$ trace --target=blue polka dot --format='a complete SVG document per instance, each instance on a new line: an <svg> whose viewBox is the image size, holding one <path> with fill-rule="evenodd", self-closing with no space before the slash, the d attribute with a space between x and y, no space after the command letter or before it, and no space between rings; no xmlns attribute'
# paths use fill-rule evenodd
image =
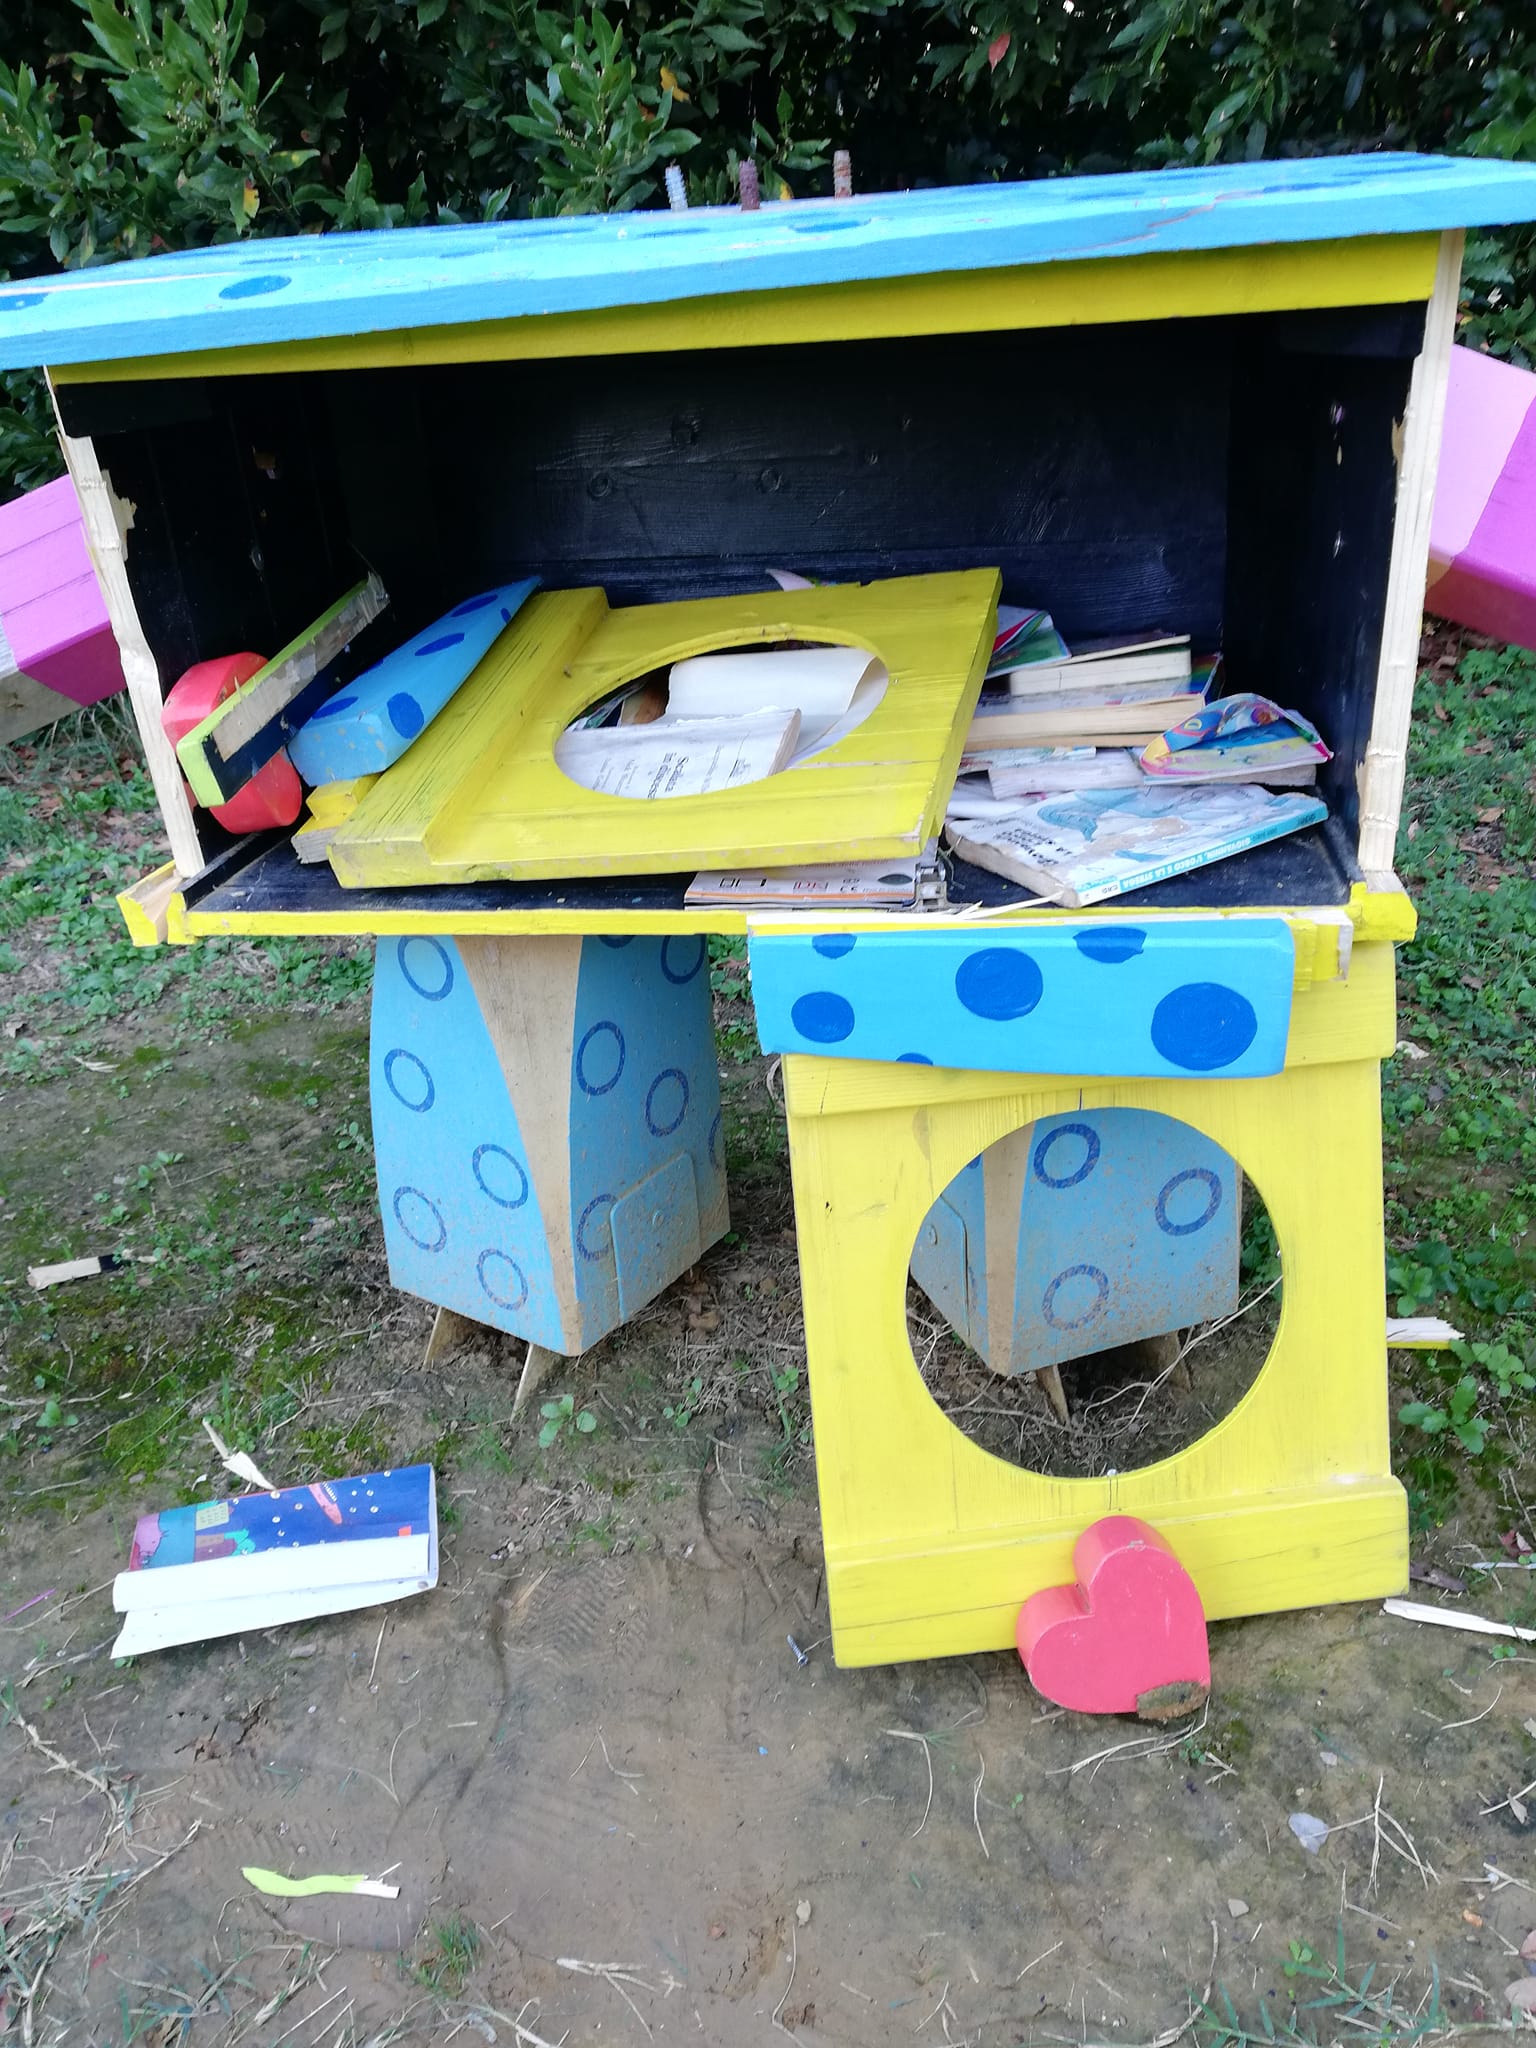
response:
<svg viewBox="0 0 1536 2048"><path fill-rule="evenodd" d="M581 1256L589 1262L599 1262L610 1255L611 1246L607 1235L595 1250L587 1242L588 1223L601 1211L606 1212L613 1205L614 1197L610 1191L594 1197L585 1207L579 1217L574 1236L577 1249Z"/></svg>
<svg viewBox="0 0 1536 2048"><path fill-rule="evenodd" d="M45 295L37 292L27 293L23 292L0 295L0 313L18 312L42 303Z"/></svg>
<svg viewBox="0 0 1536 2048"><path fill-rule="evenodd" d="M1211 1222L1221 1206L1223 1191L1219 1176L1208 1168L1190 1168L1177 1173L1168 1180L1159 1193L1155 1205L1155 1220L1159 1229L1169 1236L1180 1237L1195 1234ZM1183 1188L1202 1187L1205 1193L1205 1205L1203 1212L1186 1221L1173 1221L1168 1214L1170 1200Z"/></svg>
<svg viewBox="0 0 1536 2048"><path fill-rule="evenodd" d="M448 616L457 617L469 615L497 601L500 592L492 591L469 599L454 608Z"/></svg>
<svg viewBox="0 0 1536 2048"><path fill-rule="evenodd" d="M680 1069L670 1068L659 1073L647 1092L644 1109L647 1128L653 1136L666 1137L676 1131L686 1116L690 1095L688 1080ZM675 1114L666 1115L673 1105L664 1091L675 1091ZM658 1113L657 1098L660 1093L662 1100Z"/></svg>
<svg viewBox="0 0 1536 2048"><path fill-rule="evenodd" d="M723 1112L717 1110L711 1122L708 1137L708 1151L711 1162L718 1170L723 1170L724 1165L723 1150L721 1146L722 1118Z"/></svg>
<svg viewBox="0 0 1536 2048"><path fill-rule="evenodd" d="M666 937L662 943L660 958L661 971L667 980L676 985L683 985L695 978L703 966L707 955L707 938L700 933L689 938ZM691 963L680 967L671 956L675 947L683 949L678 957L686 963L688 958L686 949L691 942L694 949Z"/></svg>
<svg viewBox="0 0 1536 2048"><path fill-rule="evenodd" d="M825 991L814 991L798 997L792 1005L791 1017L794 1028L802 1038L818 1044L836 1043L847 1039L854 1029L855 1017L851 1004L841 995Z"/></svg>
<svg viewBox="0 0 1536 2048"><path fill-rule="evenodd" d="M272 294L287 287L291 281L287 276L274 274L241 279L221 289L218 296L224 300L240 300Z"/></svg>
<svg viewBox="0 0 1536 2048"><path fill-rule="evenodd" d="M1042 973L1031 955L1011 949L988 948L967 956L955 974L955 990L960 1003L973 1014L989 1020L1010 1021L1027 1015L1038 1005L1043 987Z"/></svg>
<svg viewBox="0 0 1536 2048"><path fill-rule="evenodd" d="M445 948L435 939L419 934L402 938L397 945L397 964L404 979L418 996L433 1002L445 999L454 987L453 963Z"/></svg>
<svg viewBox="0 0 1536 2048"><path fill-rule="evenodd" d="M1175 989L1157 1004L1150 1029L1153 1045L1164 1059L1191 1072L1209 1072L1229 1065L1247 1051L1257 1034L1257 1018L1251 1003L1237 991L1217 983L1190 983Z"/></svg>
<svg viewBox="0 0 1536 2048"><path fill-rule="evenodd" d="M396 1048L386 1055L383 1068L384 1079L391 1092L405 1108L423 1114L431 1108L435 1099L435 1084L426 1066L413 1052Z"/></svg>
<svg viewBox="0 0 1536 2048"><path fill-rule="evenodd" d="M823 957L836 959L844 956L853 950L856 942L855 936L847 934L828 934L813 937L811 943L814 952Z"/></svg>
<svg viewBox="0 0 1536 2048"><path fill-rule="evenodd" d="M489 1299L504 1310L513 1311L520 1309L528 1299L528 1284L522 1269L503 1251L488 1248L479 1255L476 1268L479 1284Z"/></svg>
<svg viewBox="0 0 1536 2048"><path fill-rule="evenodd" d="M1066 1269L1052 1280L1043 1297L1042 1310L1045 1321L1053 1328L1065 1331L1082 1329L1100 1318L1108 1302L1109 1283L1104 1271L1091 1265L1080 1264ZM1076 1313L1057 1313L1058 1305L1068 1312L1076 1309Z"/></svg>
<svg viewBox="0 0 1536 2048"><path fill-rule="evenodd" d="M414 738L422 729L426 721L421 705L414 697L404 692L396 692L387 701L386 710L392 725L400 736L409 739Z"/></svg>
<svg viewBox="0 0 1536 2048"><path fill-rule="evenodd" d="M1099 1135L1093 1127L1082 1123L1071 1123L1057 1127L1038 1142L1033 1155L1033 1167L1036 1177L1046 1186L1056 1190L1070 1188L1082 1182L1097 1164L1102 1149ZM1059 1141L1069 1140L1067 1152L1057 1157L1058 1171L1053 1173L1049 1163ZM1077 1141L1083 1145L1083 1155L1073 1167L1069 1165Z"/></svg>
<svg viewBox="0 0 1536 2048"><path fill-rule="evenodd" d="M433 1253L440 1252L446 1243L448 1234L446 1224L436 1205L423 1193L414 1187L402 1186L395 1191L392 1203L394 1216L407 1237L422 1250Z"/></svg>
<svg viewBox="0 0 1536 2048"><path fill-rule="evenodd" d="M619 936L603 934L599 936L599 943L607 948L615 950L622 949L634 943L634 935Z"/></svg>
<svg viewBox="0 0 1536 2048"><path fill-rule="evenodd" d="M424 658L447 650L461 644L466 636L461 631L440 636L414 650L416 658Z"/></svg>
<svg viewBox="0 0 1536 2048"><path fill-rule="evenodd" d="M1137 927L1103 925L1080 931L1075 934L1076 947L1088 958L1106 964L1118 964L1142 954L1146 941L1146 933Z"/></svg>
<svg viewBox="0 0 1536 2048"><path fill-rule="evenodd" d="M928 1056L918 1052L907 1052L897 1056L897 1063L932 1066L934 1061Z"/></svg>
<svg viewBox="0 0 1536 2048"><path fill-rule="evenodd" d="M355 695L343 694L332 699L317 709L311 716L311 721L322 721L336 716L354 707L357 701Z"/></svg>
<svg viewBox="0 0 1536 2048"><path fill-rule="evenodd" d="M529 1193L529 1181L524 1166L505 1148L492 1142L477 1147L472 1157L472 1174L484 1194L497 1205L510 1209L520 1208L526 1201Z"/></svg>
<svg viewBox="0 0 1536 2048"><path fill-rule="evenodd" d="M578 1084L588 1096L597 1097L610 1092L622 1075L625 1062L625 1042L619 1027L611 1021L601 1021L588 1029L578 1045L575 1064ZM605 1078L601 1078L605 1061L612 1061L612 1072ZM588 1072L589 1051L592 1055L597 1078Z"/></svg>

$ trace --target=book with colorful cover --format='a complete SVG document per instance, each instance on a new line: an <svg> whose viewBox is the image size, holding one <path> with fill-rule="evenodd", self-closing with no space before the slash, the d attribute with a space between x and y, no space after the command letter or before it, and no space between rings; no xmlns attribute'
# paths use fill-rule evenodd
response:
<svg viewBox="0 0 1536 2048"><path fill-rule="evenodd" d="M1152 788L1088 790L1021 800L1002 815L947 820L946 837L962 859L1021 883L1046 900L1077 908L1128 893L1218 861L1326 819L1326 807L1319 799L1300 795L1273 795L1249 784L1176 789Z"/></svg>
<svg viewBox="0 0 1536 2048"><path fill-rule="evenodd" d="M1146 746L1140 757L1143 769L1151 777L1198 780L1217 772L1263 781L1271 772L1317 765L1332 758L1316 727L1301 715L1254 693L1240 693L1205 704Z"/></svg>
<svg viewBox="0 0 1536 2048"><path fill-rule="evenodd" d="M1068 658L1068 647L1057 631L1049 614L1043 610L999 604L997 611L997 625L988 677L1006 674L1015 668L1041 662L1059 662Z"/></svg>
<svg viewBox="0 0 1536 2048"><path fill-rule="evenodd" d="M127 1618L112 1653L121 1656L376 1604L435 1586L438 1571L435 1478L432 1466L421 1465L287 1489L264 1491L163 1510L138 1518L127 1568L114 1582L113 1607Z"/></svg>

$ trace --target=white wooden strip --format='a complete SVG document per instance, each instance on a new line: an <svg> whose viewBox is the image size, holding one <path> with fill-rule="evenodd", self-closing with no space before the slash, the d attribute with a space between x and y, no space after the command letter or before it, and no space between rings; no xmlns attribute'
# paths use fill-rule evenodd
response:
<svg viewBox="0 0 1536 2048"><path fill-rule="evenodd" d="M1397 1618L1474 1634L1494 1636L1536 1643L1536 1631L1499 1622L1474 1614L1456 1612L1397 1598L1387 1598L1383 1604L1383 1612Z"/></svg>
<svg viewBox="0 0 1536 2048"><path fill-rule="evenodd" d="M80 505L86 540L121 657L126 686L176 868L183 877L195 874L204 865L204 855L178 761L160 722L163 694L158 668L142 628L132 596L126 565L126 535L132 526L134 507L115 496L90 439L70 437L58 423L59 438Z"/></svg>
<svg viewBox="0 0 1536 2048"><path fill-rule="evenodd" d="M1401 808L1408 736L1417 671L1431 524L1454 336L1464 235L1458 230L1441 235L1434 287L1427 311L1423 347L1415 362L1401 433L1395 515L1371 737L1360 773L1359 865L1367 872L1392 868Z"/></svg>

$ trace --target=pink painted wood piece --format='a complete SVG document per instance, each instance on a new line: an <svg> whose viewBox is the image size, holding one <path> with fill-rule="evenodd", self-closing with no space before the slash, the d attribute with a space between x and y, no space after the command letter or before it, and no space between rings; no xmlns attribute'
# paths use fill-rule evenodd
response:
<svg viewBox="0 0 1536 2048"><path fill-rule="evenodd" d="M70 479L60 478L0 507L0 680L18 673L84 707L111 695L124 685L120 658L86 544L78 503Z"/></svg>
<svg viewBox="0 0 1536 2048"><path fill-rule="evenodd" d="M1088 1713L1140 1714L1163 1720L1199 1704L1210 1688L1210 1662L1204 1611L1197 1589L1164 1538L1148 1524L1130 1516L1110 1516L1093 1523L1077 1540L1072 1554L1076 1583L1042 1590L1025 1601L1017 1623L1017 1647L1033 1686L1055 1704Z"/></svg>
<svg viewBox="0 0 1536 2048"><path fill-rule="evenodd" d="M1433 514L1426 607L1434 613L1499 638L1536 649L1536 376L1492 357L1459 346L1452 349L1444 434Z"/></svg>

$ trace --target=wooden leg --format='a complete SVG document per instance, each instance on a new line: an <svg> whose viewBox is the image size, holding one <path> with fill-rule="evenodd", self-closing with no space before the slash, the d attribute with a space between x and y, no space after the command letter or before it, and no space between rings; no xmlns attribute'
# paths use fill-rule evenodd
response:
<svg viewBox="0 0 1536 2048"><path fill-rule="evenodd" d="M515 1419L534 1397L553 1367L567 1362L563 1355L530 1340L512 1407L512 1415Z"/></svg>
<svg viewBox="0 0 1536 2048"><path fill-rule="evenodd" d="M423 1367L430 1365L468 1341L472 1334L486 1328L471 1318L445 1307L438 1307L422 1360Z"/></svg>
<svg viewBox="0 0 1536 2048"><path fill-rule="evenodd" d="M1044 1392L1059 1421L1065 1424L1070 1423L1070 1413L1058 1366L1053 1364L1036 1369L1035 1374L1036 1383Z"/></svg>

